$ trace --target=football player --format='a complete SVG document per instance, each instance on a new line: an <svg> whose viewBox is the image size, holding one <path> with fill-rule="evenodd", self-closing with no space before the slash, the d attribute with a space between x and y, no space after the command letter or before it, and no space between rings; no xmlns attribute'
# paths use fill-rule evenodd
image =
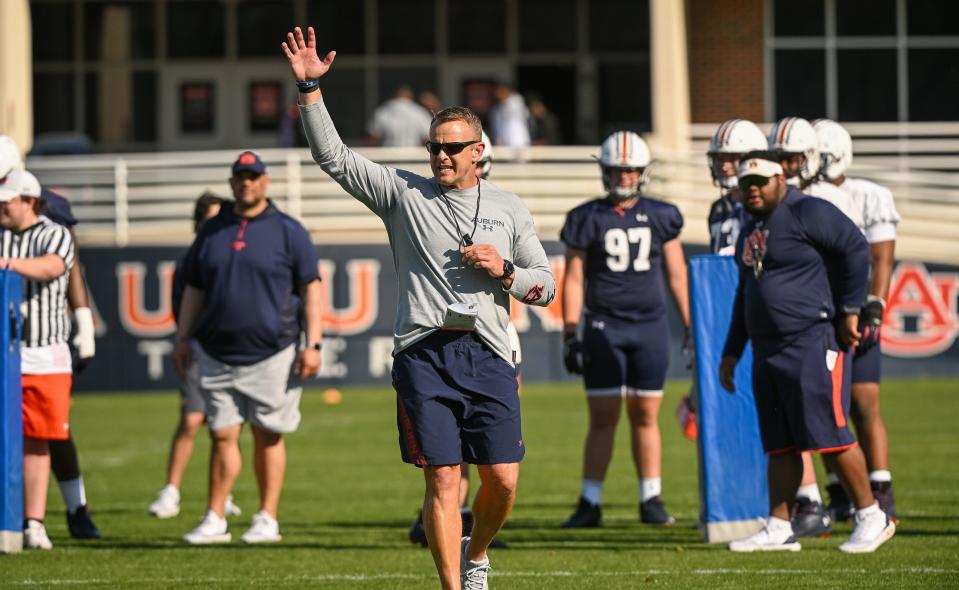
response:
<svg viewBox="0 0 959 590"><path fill-rule="evenodd" d="M811 123L805 119L797 117L786 117L776 122L768 137L768 148L778 155L788 183L799 188L803 193L829 201L860 226L860 217L856 213L850 197L842 190L821 178L822 158L820 153L818 136ZM792 527L798 537L828 536L832 531L832 521L823 504L810 453L803 453L804 474L793 508Z"/></svg>
<svg viewBox="0 0 959 590"><path fill-rule="evenodd" d="M861 314L861 325L865 327L864 340L857 349L853 362L852 387L852 418L868 463L870 484L881 508L894 520L896 514L889 463L888 439L879 404L881 362L880 331L894 263L896 227L900 219L890 190L868 180L844 176L853 158L852 140L847 130L833 120L821 119L814 123L823 160L822 171L825 180L845 191L851 198L857 221L870 246L871 266L869 293ZM827 487L830 501L829 512L834 520L846 520L852 516L852 505L837 476L829 472Z"/></svg>
<svg viewBox="0 0 959 590"><path fill-rule="evenodd" d="M667 526L674 524L661 499L661 445L658 417L670 352L670 338L666 312L666 288L671 291L684 326L689 326L686 264L679 236L684 221L676 206L642 195L649 175L650 153L644 141L632 131L616 131L602 143L599 162L606 194L569 211L560 237L566 246L566 272L563 292L564 362L568 371L583 374L589 415L589 428L585 443L581 496L576 511L561 525L565 528L601 527L601 505L603 484L612 453L615 431L625 398L630 425L631 445L639 486L641 522Z"/></svg>
<svg viewBox="0 0 959 590"><path fill-rule="evenodd" d="M720 197L711 205L708 220L710 235L710 249L713 254L730 255L734 254L736 241L748 215L743 208L741 194L738 187L737 172L739 162L743 155L751 151L767 149L766 137L756 124L750 121L741 119L732 119L721 124L712 137L708 147L707 157L713 184L720 188Z"/></svg>

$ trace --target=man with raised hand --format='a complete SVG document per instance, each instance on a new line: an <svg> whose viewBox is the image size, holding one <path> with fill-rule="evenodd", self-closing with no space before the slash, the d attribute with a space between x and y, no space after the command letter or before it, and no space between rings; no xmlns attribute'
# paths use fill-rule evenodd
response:
<svg viewBox="0 0 959 590"><path fill-rule="evenodd" d="M487 588L488 545L504 523L514 502L519 466L525 452L521 430L519 400L507 329L510 295L528 304L546 306L555 297L555 283L545 251L538 240L529 211L518 197L477 176L476 165L484 150L481 122L468 108L447 108L434 115L427 145L432 178L374 163L344 146L324 105L318 82L331 68L336 52L318 57L314 31L295 28L283 45L300 93L300 110L315 162L350 194L382 219L390 239L398 281L398 306L395 327L393 381L397 394L397 421L403 461L422 467L425 479L424 525L442 588ZM474 523L471 536L460 538L462 525L459 507L460 462L476 463L482 484L473 503Z"/></svg>

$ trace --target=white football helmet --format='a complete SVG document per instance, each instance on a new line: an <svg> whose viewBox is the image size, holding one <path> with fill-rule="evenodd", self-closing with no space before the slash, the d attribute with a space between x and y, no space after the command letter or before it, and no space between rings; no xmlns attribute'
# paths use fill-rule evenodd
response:
<svg viewBox="0 0 959 590"><path fill-rule="evenodd" d="M19 148L11 137L4 135L0 135L0 178L6 177L12 170L18 169L22 169L24 165Z"/></svg>
<svg viewBox="0 0 959 590"><path fill-rule="evenodd" d="M648 180L648 167L652 160L650 151L644 140L636 133L624 130L615 132L606 138L601 145L601 152L599 160L604 188L610 195L618 199L624 199L629 198L642 191ZM636 185L631 187L622 187L614 186L609 175L610 169L623 168L637 169L641 172L640 179Z"/></svg>
<svg viewBox="0 0 959 590"><path fill-rule="evenodd" d="M843 176L852 163L853 153L851 136L845 128L835 121L828 119L819 119L813 122L813 126L817 134L818 140L818 145L822 160L822 171L827 180L833 180Z"/></svg>
<svg viewBox="0 0 959 590"><path fill-rule="evenodd" d="M805 119L797 117L787 117L777 121L768 137L768 148L783 157L799 155L805 156L805 160L799 171L799 179L804 184L812 182L819 173L821 162L817 135L811 124Z"/></svg>
<svg viewBox="0 0 959 590"><path fill-rule="evenodd" d="M713 135L710 141L707 153L707 159L714 184L725 189L737 188L737 178L735 174L727 177L722 174L722 163L717 156L722 155L733 155L741 157L750 151L767 149L767 141L766 137L757 125L750 121L741 119L732 119L722 123Z"/></svg>
<svg viewBox="0 0 959 590"><path fill-rule="evenodd" d="M484 179L488 178L491 170L493 158L493 149L492 142L484 130L482 133L482 142L486 146L481 157L477 162L477 165L480 166L479 176Z"/></svg>

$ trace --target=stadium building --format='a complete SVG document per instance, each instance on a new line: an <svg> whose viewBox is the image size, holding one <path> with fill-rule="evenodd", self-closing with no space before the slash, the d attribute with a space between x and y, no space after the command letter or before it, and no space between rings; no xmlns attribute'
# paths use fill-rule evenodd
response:
<svg viewBox="0 0 959 590"><path fill-rule="evenodd" d="M282 119L295 98L278 46L293 22L316 25L321 46L338 50L337 71L326 84L340 130L347 139L362 139L370 113L402 83L437 93L444 104L466 103L482 111L489 106L491 81L509 81L522 92L535 92L559 117L563 144L594 144L609 131L624 127L655 134L667 146L682 146L696 123L714 123L733 117L770 121L785 115L825 116L846 122L938 122L959 120L959 6L948 0L490 0L478 4L459 0L122 0L4 0L3 4L4 119L0 123L26 143L33 136L45 143L88 137L92 150L104 152L234 148L277 145ZM36 114L30 134L24 106L9 107L26 100Z"/></svg>

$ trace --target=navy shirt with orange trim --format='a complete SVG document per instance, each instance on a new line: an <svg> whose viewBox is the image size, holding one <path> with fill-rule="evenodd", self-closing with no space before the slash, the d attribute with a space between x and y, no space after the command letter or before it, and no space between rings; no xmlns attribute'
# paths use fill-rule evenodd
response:
<svg viewBox="0 0 959 590"><path fill-rule="evenodd" d="M560 238L568 247L585 252L585 306L588 313L629 321L646 321L657 319L666 313L666 291L662 258L663 244L678 237L683 225L682 215L674 205L644 196L631 208L624 210L607 198L598 198L576 207L568 213Z"/></svg>
<svg viewBox="0 0 959 590"><path fill-rule="evenodd" d="M233 365L250 365L275 354L296 341L303 328L303 318L300 288L319 278L317 253L308 232L300 223L280 211L271 202L263 212L252 218L243 218L236 215L232 207L222 207L219 214L204 224L186 256L183 267L183 276L186 284L205 292L205 302L193 334L207 353L222 362Z"/></svg>
<svg viewBox="0 0 959 590"><path fill-rule="evenodd" d="M761 350L777 349L816 324L834 321L842 308L858 309L865 302L870 263L869 246L858 227L836 207L827 201L806 195L790 186L782 202L769 215L750 218L739 236L735 257L740 274L731 323L724 350L724 356L740 357L748 337Z"/></svg>

